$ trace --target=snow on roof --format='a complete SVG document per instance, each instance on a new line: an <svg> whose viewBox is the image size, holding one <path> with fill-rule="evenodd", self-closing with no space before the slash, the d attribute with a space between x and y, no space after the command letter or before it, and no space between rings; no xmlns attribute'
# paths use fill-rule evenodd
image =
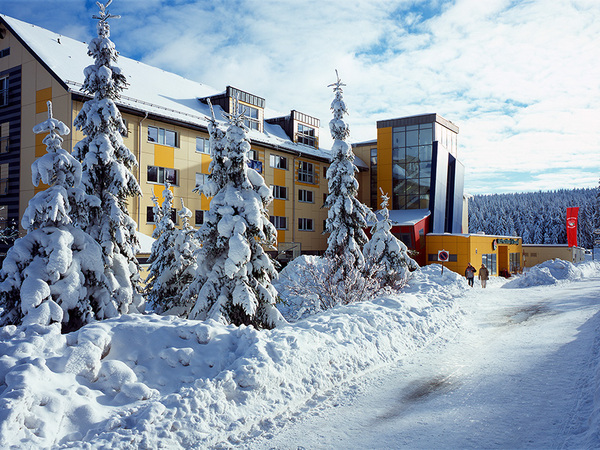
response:
<svg viewBox="0 0 600 450"><path fill-rule="evenodd" d="M389 217L393 225L400 226L413 226L427 217L432 213L426 209L410 209L408 210L389 210Z"/></svg>
<svg viewBox="0 0 600 450"><path fill-rule="evenodd" d="M210 115L210 108L198 99L223 93L223 91L120 55L117 64L127 78L129 86L116 104L189 124L206 126ZM0 14L0 16L7 24L22 40L54 73L72 92L82 94L83 70L94 62L87 54L87 44L31 24ZM287 150L330 160L332 155L329 150L293 143L280 126L264 122L265 133L251 130L249 136L252 141L268 144ZM215 107L217 119L221 119L222 108ZM266 117L270 113L278 115L265 108Z"/></svg>

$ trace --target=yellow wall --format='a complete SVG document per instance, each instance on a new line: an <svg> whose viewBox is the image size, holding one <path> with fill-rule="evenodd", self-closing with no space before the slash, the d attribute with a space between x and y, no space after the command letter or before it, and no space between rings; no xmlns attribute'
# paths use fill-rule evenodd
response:
<svg viewBox="0 0 600 450"><path fill-rule="evenodd" d="M392 127L386 128L377 128L377 186L381 188L387 195L392 196ZM381 192L377 192L377 204L381 204Z"/></svg>
<svg viewBox="0 0 600 450"><path fill-rule="evenodd" d="M70 96L57 80L50 75L46 70L21 44L11 33L7 32L2 42L2 48L10 48L10 54L0 59L0 71L4 71L21 65L21 139L20 171L19 214L21 218L32 196L47 186L41 185L36 189L33 184L31 173L31 165L37 156L45 155L45 145L41 143L44 136L35 135L32 130L35 125L47 119L47 101L52 100L54 116L65 122L69 127L72 122ZM69 136L64 136L63 148L70 150L71 146L71 140ZM21 235L25 231L20 228Z"/></svg>
<svg viewBox="0 0 600 450"><path fill-rule="evenodd" d="M492 275L498 275L501 270L509 268L509 254L516 253L520 255L520 261L522 267L522 242L521 238L503 236L481 235L471 235L427 234L426 240L427 264L441 264L437 260L438 251L445 250L449 252L452 258L457 260L443 263L444 267L463 275L469 261L478 271L481 266L483 254L495 254L497 263L496 273ZM507 244L498 242L508 241L517 240L518 243ZM497 244L494 250L494 240Z"/></svg>

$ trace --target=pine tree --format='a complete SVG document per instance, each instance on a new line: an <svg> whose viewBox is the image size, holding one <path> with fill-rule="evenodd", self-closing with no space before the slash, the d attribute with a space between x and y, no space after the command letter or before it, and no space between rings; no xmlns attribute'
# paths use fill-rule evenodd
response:
<svg viewBox="0 0 600 450"><path fill-rule="evenodd" d="M31 199L22 219L22 225L28 233L16 241L9 251L0 272L0 304L3 308L0 325L15 324L41 324L62 323L63 331L73 331L94 320L98 313L98 299L106 293L101 247L86 233L73 225L75 221L82 221L81 211L95 208L94 199L88 196L79 187L82 172L80 163L61 147L63 140L61 136L71 132L65 124L52 117L52 103L48 101L48 119L33 128L36 134L48 133L43 142L47 147L47 153L32 163L32 181L36 187L41 181L51 187L38 193Z"/></svg>
<svg viewBox="0 0 600 450"><path fill-rule="evenodd" d="M84 70L85 77L84 90L94 97L84 104L74 123L85 134L85 138L74 147L74 154L83 164L82 184L87 194L97 197L100 207L89 211L84 228L101 246L103 253L103 260L111 294L102 299L98 313L99 319L117 316L118 314L143 311L143 304L138 263L134 255L139 246L135 232L136 225L127 212L127 198L141 194L140 187L131 171L137 164L135 156L123 143L122 136L126 129L120 113L114 102L127 85L126 79L118 67L111 64L117 61L118 54L110 37L108 19L119 17L110 15L106 9L112 0L105 4L97 3L101 13L93 18L98 19L97 31L98 36L91 41L88 47L88 54L94 58L94 63Z"/></svg>
<svg viewBox="0 0 600 450"><path fill-rule="evenodd" d="M331 234L328 238L328 246L325 256L335 262L336 271L342 279L350 272L353 267L364 267L362 248L367 241L367 237L364 231L367 225L367 220L375 221L373 213L357 199L359 185L355 175L358 170L354 163L354 155L350 145L346 141L349 135L349 129L343 118L347 111L343 98L343 84L338 75L336 82L331 85L336 96L331 105L333 117L329 124L331 133L334 140L332 151L332 161L327 173L329 193L323 206L329 209L326 224L326 232Z"/></svg>
<svg viewBox="0 0 600 450"><path fill-rule="evenodd" d="M208 198L212 198L225 187L228 181L228 172L231 162L228 158L226 140L226 131L221 128L216 119L210 99L208 99L208 103L211 113L211 118L208 123L209 139L209 146L211 158L208 180L204 185L196 186L193 191ZM195 304L197 300L199 293L206 280L205 265L200 263L201 254L199 249L197 255L198 263L194 278L189 284L183 293L181 301L185 304ZM196 237L197 241L201 243L200 231L198 231Z"/></svg>
<svg viewBox="0 0 600 450"><path fill-rule="evenodd" d="M163 198L162 207L158 205L158 200L153 196L154 208L153 207L155 227L152 236L155 240L152 245L150 254L148 259L149 267L148 275L145 281L146 285L145 290L146 299L156 313L162 313L174 305L177 290L173 283L173 275L169 269L174 263L174 251L173 246L175 238L175 225L171 219L171 213L173 202L173 195L167 182L163 191Z"/></svg>
<svg viewBox="0 0 600 450"><path fill-rule="evenodd" d="M252 325L258 328L271 328L284 319L275 307L276 292L271 282L277 275L272 261L262 248L261 244L274 245L276 232L267 215L267 208L272 200L270 190L256 171L249 169L247 164L250 147L243 115L238 112L238 103L236 99L233 112L229 114L224 146L216 147L217 130L213 128L211 134L211 150L213 154L213 170L209 176L209 181L215 190L204 223L198 233L198 238L202 245L198 260L200 268L198 277L205 279L189 317L193 319L202 319L212 318L225 323ZM217 158L217 151L222 152L222 157Z"/></svg>
<svg viewBox="0 0 600 450"><path fill-rule="evenodd" d="M177 213L182 218L183 226L181 230L176 228L171 218L173 203L173 195L168 184L165 184L162 207L158 205L158 200L153 196L156 227L152 236L156 239L153 244L148 262L150 263L149 273L146 279L146 297L154 312L161 314L174 314L186 317L192 305L188 303L182 295L195 276L197 267L196 260L196 253L200 246L194 235L195 231L189 224L189 219L192 215L191 211L182 204L182 210Z"/></svg>
<svg viewBox="0 0 600 450"><path fill-rule="evenodd" d="M364 246L364 255L367 261L367 266L371 266L375 268L375 275L379 280L381 285L398 288L405 285L410 273L418 268L418 264L408 255L408 250L405 244L394 236L391 231L392 226L389 216L388 205L389 197L381 191L382 196L381 209L379 212L380 218L372 228L372 236L368 243Z"/></svg>

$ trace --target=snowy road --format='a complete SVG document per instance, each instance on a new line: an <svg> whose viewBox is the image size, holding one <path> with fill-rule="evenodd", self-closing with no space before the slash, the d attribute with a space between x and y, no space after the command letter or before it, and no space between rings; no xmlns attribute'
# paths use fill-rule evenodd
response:
<svg viewBox="0 0 600 450"><path fill-rule="evenodd" d="M281 422L275 429L255 440L246 442L249 448L305 449L328 448L566 448L584 446L581 436L591 412L592 384L597 359L595 342L600 315L600 278L560 285L517 289L500 289L500 280L494 280L487 290L475 288L461 300L466 313L464 325L458 333L441 337L409 359L385 370L360 379L327 397L322 403L296 416L294 420Z"/></svg>

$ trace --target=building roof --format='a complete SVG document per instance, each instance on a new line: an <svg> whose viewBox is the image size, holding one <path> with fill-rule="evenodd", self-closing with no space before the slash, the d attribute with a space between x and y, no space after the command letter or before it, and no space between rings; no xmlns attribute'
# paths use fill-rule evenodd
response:
<svg viewBox="0 0 600 450"><path fill-rule="evenodd" d="M116 65L120 67L130 84L116 104L145 113L195 126L206 127L210 116L210 110L207 104L200 102L199 99L219 94L223 91L120 55ZM84 68L94 63L88 53L87 44L31 24L0 14L0 18L13 33L54 76L66 89L75 94L86 95L82 89L83 73ZM293 142L279 125L270 124L264 121L264 132L250 130L248 136L253 142L265 144L289 151L327 160L331 159L331 151ZM217 120L221 120L223 110L218 106L214 108ZM368 167L357 157L356 166ZM274 115L279 115L266 109L265 116L270 112Z"/></svg>
<svg viewBox="0 0 600 450"><path fill-rule="evenodd" d="M389 210L389 217L391 221L393 226L413 226L432 214L428 209L408 209L406 210Z"/></svg>
<svg viewBox="0 0 600 450"><path fill-rule="evenodd" d="M414 125L438 122L447 128L457 133L459 132L459 127L452 122L435 113L431 113L429 114L424 114L391 119L382 120L377 122L377 128L383 128Z"/></svg>

